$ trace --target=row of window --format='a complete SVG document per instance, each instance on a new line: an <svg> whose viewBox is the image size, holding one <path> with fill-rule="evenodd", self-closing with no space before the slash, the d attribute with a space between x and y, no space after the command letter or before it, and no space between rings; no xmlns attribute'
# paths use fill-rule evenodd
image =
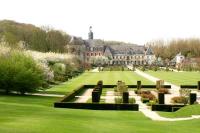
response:
<svg viewBox="0 0 200 133"><path fill-rule="evenodd" d="M103 51L103 48L99 47L88 47L87 50L90 51Z"/></svg>
<svg viewBox="0 0 200 133"><path fill-rule="evenodd" d="M144 61L113 61L112 64L129 64L142 65L147 63Z"/></svg>
<svg viewBox="0 0 200 133"><path fill-rule="evenodd" d="M87 53L87 56L101 56L101 53Z"/></svg>
<svg viewBox="0 0 200 133"><path fill-rule="evenodd" d="M134 56L114 56L114 59L135 59L144 58L144 55L138 55Z"/></svg>

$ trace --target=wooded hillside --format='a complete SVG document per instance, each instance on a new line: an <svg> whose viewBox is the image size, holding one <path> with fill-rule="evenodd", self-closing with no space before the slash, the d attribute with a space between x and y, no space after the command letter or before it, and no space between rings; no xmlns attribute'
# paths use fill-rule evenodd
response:
<svg viewBox="0 0 200 133"><path fill-rule="evenodd" d="M191 57L200 57L200 39L196 38L188 38L186 39L174 39L170 41L168 41L158 40L147 43L147 45L151 45L155 54L157 57L161 57L165 59L167 58L170 59L174 58L174 56L180 52L185 56L190 58Z"/></svg>

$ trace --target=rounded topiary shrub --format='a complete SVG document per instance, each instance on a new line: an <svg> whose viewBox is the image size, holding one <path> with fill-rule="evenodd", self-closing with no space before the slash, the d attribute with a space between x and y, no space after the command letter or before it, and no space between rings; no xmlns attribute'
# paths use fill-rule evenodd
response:
<svg viewBox="0 0 200 133"><path fill-rule="evenodd" d="M6 91L6 93L8 93L12 91L21 92L19 93L24 94L27 92L33 92L37 90L42 84L44 81L44 75L42 70L37 64L32 57L26 55L22 52L18 51L13 51L5 55L0 55L0 89L2 89Z"/></svg>

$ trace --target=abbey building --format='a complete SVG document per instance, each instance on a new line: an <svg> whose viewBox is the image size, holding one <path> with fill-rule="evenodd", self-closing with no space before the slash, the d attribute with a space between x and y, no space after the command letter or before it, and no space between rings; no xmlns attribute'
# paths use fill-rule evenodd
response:
<svg viewBox="0 0 200 133"><path fill-rule="evenodd" d="M88 39L83 42L84 45L80 47L76 46L75 50L78 50L79 48L79 54L81 54L82 58L86 63L95 64L99 64L118 65L151 65L155 60L155 56L151 48L152 47L147 47L139 45L133 44L108 44L101 40L94 39L94 36L92 31L92 27L90 27L90 30L88 34Z"/></svg>

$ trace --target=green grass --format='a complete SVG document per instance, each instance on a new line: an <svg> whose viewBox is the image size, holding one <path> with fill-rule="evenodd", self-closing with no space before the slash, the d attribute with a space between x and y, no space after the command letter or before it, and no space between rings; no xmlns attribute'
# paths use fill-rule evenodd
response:
<svg viewBox="0 0 200 133"><path fill-rule="evenodd" d="M160 115L166 117L174 118L181 117L190 117L192 115L200 115L200 105L191 105L184 107L177 111L172 113L170 112L159 112Z"/></svg>
<svg viewBox="0 0 200 133"><path fill-rule="evenodd" d="M109 71L103 72L105 71L97 73L90 72L86 72L79 76L61 84L53 87L45 91L49 92L53 93L52 92L58 93L65 94L68 92L70 92L75 89L79 86L85 84L96 84L98 80L103 80L103 84L116 84L118 80L122 80L123 81L127 84L136 84L138 79L142 81L142 84L152 84L154 83L140 76L133 72L129 71Z"/></svg>
<svg viewBox="0 0 200 133"><path fill-rule="evenodd" d="M153 76L164 80L177 85L197 85L197 81L199 81L200 79L200 72L174 72L158 71L154 72L156 71L144 71L147 73Z"/></svg>
<svg viewBox="0 0 200 133"><path fill-rule="evenodd" d="M200 131L199 124L200 120L194 120L174 122L165 122L153 121L145 117L141 112L127 111L105 111L83 110L67 109L53 108L51 104L56 100L56 98L33 96L16 96L14 95L10 96L0 95L0 115L1 113L0 122L0 133L95 133L133 133L170 133L174 132L179 133L186 133L190 132L195 133L199 133Z"/></svg>
<svg viewBox="0 0 200 133"><path fill-rule="evenodd" d="M53 103L61 98L34 96L4 95L0 95L0 133L56 133L54 132L63 133L119 133L123 132L128 133L169 133L173 132L180 133L186 133L190 132L195 133L199 133L200 131L199 125L200 119L196 119L187 121L169 122L165 122L153 121L146 117L140 112L128 111L103 111L87 110L69 109L53 108ZM78 77L71 80L60 85L53 87L48 91L54 92L65 93L71 91L82 84L95 84L99 80L103 80L105 84L116 84L117 80L122 80L126 82L126 84L136 84L136 80L142 80L142 83L147 84L153 84L153 83L139 76L132 72L117 72L114 71L110 72L105 72L95 73L87 72ZM194 110L193 106L188 106L185 110L187 111L180 111L180 113L174 112L178 114L177 115L166 113L161 113L161 115L172 117L177 117L188 116L192 114L198 114L200 107L194 107L199 109L194 112L190 112Z"/></svg>

